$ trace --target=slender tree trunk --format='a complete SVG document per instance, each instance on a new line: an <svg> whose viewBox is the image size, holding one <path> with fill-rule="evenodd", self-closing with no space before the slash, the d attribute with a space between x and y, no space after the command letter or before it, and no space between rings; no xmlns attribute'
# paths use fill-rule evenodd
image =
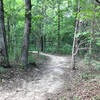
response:
<svg viewBox="0 0 100 100"><path fill-rule="evenodd" d="M3 4L3 0L0 0L0 48L2 52L2 56L3 55L5 60L4 61L6 65L10 64L8 62L8 55L7 50L6 37L5 29L4 22L4 11Z"/></svg>
<svg viewBox="0 0 100 100"><path fill-rule="evenodd" d="M24 32L23 39L22 50L21 57L21 61L23 65L27 65L28 63L28 55L29 41L29 37L31 30L31 0L25 0L26 11L25 16L25 21Z"/></svg>
<svg viewBox="0 0 100 100"><path fill-rule="evenodd" d="M11 49L11 45L10 42L11 44L10 35L10 21L8 16L7 18L7 35L6 33L7 37L7 43L8 49L7 47L8 53L8 60L9 58L9 54Z"/></svg>
<svg viewBox="0 0 100 100"><path fill-rule="evenodd" d="M44 26L43 35L43 52L45 52L46 46L46 21L47 17L46 19L47 13L46 15L47 6L45 6L44 9L44 24L43 28Z"/></svg>
<svg viewBox="0 0 100 100"><path fill-rule="evenodd" d="M79 21L77 17L76 22L76 23L74 35L73 45L72 52L72 69L75 70L76 69L75 66L75 58L76 54L75 56L76 47L75 49L76 43L76 36L78 28Z"/></svg>
<svg viewBox="0 0 100 100"><path fill-rule="evenodd" d="M41 26L41 51L44 52L45 52L45 38L46 28L45 30L46 24L46 11L47 7L45 6L42 7L42 13L40 14L44 16L45 17L41 19L41 23L42 21Z"/></svg>
<svg viewBox="0 0 100 100"><path fill-rule="evenodd" d="M44 36L41 36L41 51L44 52Z"/></svg>
<svg viewBox="0 0 100 100"><path fill-rule="evenodd" d="M60 44L60 2L58 5L58 43L57 48L57 52L59 52Z"/></svg>
<svg viewBox="0 0 100 100"><path fill-rule="evenodd" d="M76 51L76 46L77 40L76 35L79 29L79 21L78 16L77 18L79 11L80 13L80 4L78 0L78 8L76 17L76 21L74 34L73 44L72 53L72 69L75 70L76 69L75 66L75 59L76 53L75 55Z"/></svg>
<svg viewBox="0 0 100 100"><path fill-rule="evenodd" d="M8 48L10 51L10 21L8 17L7 18L7 42Z"/></svg>
<svg viewBox="0 0 100 100"><path fill-rule="evenodd" d="M94 29L95 25L95 6L94 9L93 7L94 13L93 18L91 24L91 36L90 34L91 39L94 39L94 35L95 31ZM92 47L93 41L90 41L89 48L89 66L91 64L92 56ZM94 7L95 5L95 3L93 1Z"/></svg>
<svg viewBox="0 0 100 100"><path fill-rule="evenodd" d="M41 38L41 51L44 52L45 52L45 35L43 33L43 36Z"/></svg>
<svg viewBox="0 0 100 100"><path fill-rule="evenodd" d="M39 29L37 33L37 49L38 53L37 56L38 62L40 60L40 56L41 46L41 24L37 25L39 26Z"/></svg>

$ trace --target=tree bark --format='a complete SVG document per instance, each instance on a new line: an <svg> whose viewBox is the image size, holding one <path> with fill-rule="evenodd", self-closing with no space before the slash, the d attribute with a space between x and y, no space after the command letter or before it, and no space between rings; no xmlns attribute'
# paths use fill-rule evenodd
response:
<svg viewBox="0 0 100 100"><path fill-rule="evenodd" d="M22 65L27 65L28 63L28 55L29 41L29 37L31 30L31 0L25 0L26 11L25 16L25 23L24 30L23 41L22 48L21 59Z"/></svg>
<svg viewBox="0 0 100 100"><path fill-rule="evenodd" d="M6 37L5 29L4 22L4 11L3 4L3 0L0 0L0 48L2 52L2 54L4 58L4 62L7 66L9 64L8 61L8 55L7 50Z"/></svg>
<svg viewBox="0 0 100 100"><path fill-rule="evenodd" d="M41 36L41 51L44 52L45 52L45 36L43 36L45 35Z"/></svg>
<svg viewBox="0 0 100 100"><path fill-rule="evenodd" d="M76 69L75 64L75 59L76 53L75 55L76 51L76 46L77 40L76 35L79 29L79 23L78 14L80 11L80 2L78 0L78 6L76 18L76 21L74 34L73 44L72 51L72 69L75 70Z"/></svg>

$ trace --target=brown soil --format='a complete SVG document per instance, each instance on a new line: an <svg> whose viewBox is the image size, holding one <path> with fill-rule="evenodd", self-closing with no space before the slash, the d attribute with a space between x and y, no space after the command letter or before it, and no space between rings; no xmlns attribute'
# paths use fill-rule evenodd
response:
<svg viewBox="0 0 100 100"><path fill-rule="evenodd" d="M60 56L42 53L41 54L41 55L46 56L47 60L46 59L42 61L39 59L40 63L39 61L38 66L31 65L29 68L18 68L6 69L6 72L0 74L1 79L0 92L0 100L93 100L100 100L100 99L98 99L100 95L99 90L100 92L100 83L99 78L97 78L94 76L88 76L88 78L81 75L83 74L80 73L86 73L90 75L91 75L91 71L89 74L88 71L88 70L83 67L82 67L77 70L73 71L70 66L71 62L71 57L69 56ZM100 72L98 72L98 76L99 74ZM92 99L95 98L97 99Z"/></svg>

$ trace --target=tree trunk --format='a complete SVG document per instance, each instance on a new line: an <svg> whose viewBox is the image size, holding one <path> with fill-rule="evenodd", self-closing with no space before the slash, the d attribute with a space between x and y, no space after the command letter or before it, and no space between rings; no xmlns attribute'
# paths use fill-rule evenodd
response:
<svg viewBox="0 0 100 100"><path fill-rule="evenodd" d="M4 62L7 66L9 64L8 61L7 47L6 42L6 36L4 22L4 11L3 4L3 0L0 0L0 48L2 52L3 58L4 56Z"/></svg>
<svg viewBox="0 0 100 100"><path fill-rule="evenodd" d="M76 21L74 34L73 44L72 53L72 69L75 70L76 69L75 66L75 59L76 53L75 55L76 51L76 44L77 40L76 35L79 29L79 23L78 14L80 11L80 4L78 0L78 8L76 17Z"/></svg>
<svg viewBox="0 0 100 100"><path fill-rule="evenodd" d="M10 22L8 17L7 19L7 31L8 35L7 33L7 40L9 46L10 40Z"/></svg>
<svg viewBox="0 0 100 100"><path fill-rule="evenodd" d="M41 51L44 52L45 52L45 35L41 36Z"/></svg>
<svg viewBox="0 0 100 100"><path fill-rule="evenodd" d="M91 24L91 36L90 34L91 39L94 39L95 29L94 31L95 27L94 29L95 25L95 7L93 9L94 12L93 17ZM91 40L89 46L89 66L91 64L92 56L92 50L93 40ZM95 5L95 3L93 1L94 7Z"/></svg>
<svg viewBox="0 0 100 100"><path fill-rule="evenodd" d="M58 40L57 51L59 54L60 42L60 2L58 5Z"/></svg>
<svg viewBox="0 0 100 100"><path fill-rule="evenodd" d="M100 0L96 0L97 3L100 3Z"/></svg>
<svg viewBox="0 0 100 100"><path fill-rule="evenodd" d="M21 59L22 65L27 65L28 63L28 55L29 41L29 37L31 30L31 0L25 0L26 11L25 16L25 23L24 30L23 41L22 48Z"/></svg>
<svg viewBox="0 0 100 100"><path fill-rule="evenodd" d="M45 52L45 41L46 29L45 30L46 26L46 11L47 7L45 6L42 7L42 13L40 14L44 16L45 17L41 19L41 23L42 21L41 26L41 51L44 52Z"/></svg>
<svg viewBox="0 0 100 100"><path fill-rule="evenodd" d="M11 49L11 45L10 34L10 21L8 16L7 18L7 35L6 33L7 37L7 43L8 49L7 47L8 53L8 60L9 58L9 54Z"/></svg>
<svg viewBox="0 0 100 100"><path fill-rule="evenodd" d="M41 36L41 51L44 52L44 36Z"/></svg>

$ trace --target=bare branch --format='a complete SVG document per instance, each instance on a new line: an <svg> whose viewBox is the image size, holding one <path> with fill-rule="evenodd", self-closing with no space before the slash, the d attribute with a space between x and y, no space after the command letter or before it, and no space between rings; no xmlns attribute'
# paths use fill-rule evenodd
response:
<svg viewBox="0 0 100 100"><path fill-rule="evenodd" d="M87 47L83 48L79 48L79 50L88 50L89 48L90 47Z"/></svg>

